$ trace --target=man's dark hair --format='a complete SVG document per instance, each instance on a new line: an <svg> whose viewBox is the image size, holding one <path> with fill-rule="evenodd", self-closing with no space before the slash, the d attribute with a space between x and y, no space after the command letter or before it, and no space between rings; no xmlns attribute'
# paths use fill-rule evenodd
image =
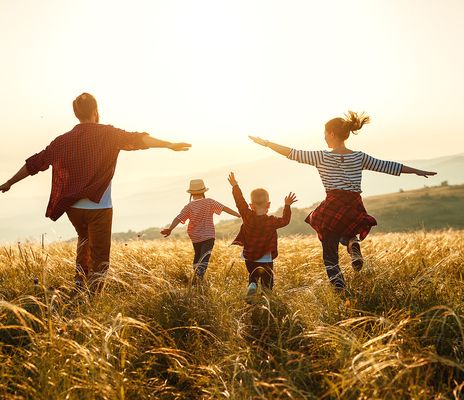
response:
<svg viewBox="0 0 464 400"><path fill-rule="evenodd" d="M98 110L97 103L96 99L92 95L88 93L83 93L77 97L73 102L73 109L76 117L80 120L86 120L91 118L94 112Z"/></svg>

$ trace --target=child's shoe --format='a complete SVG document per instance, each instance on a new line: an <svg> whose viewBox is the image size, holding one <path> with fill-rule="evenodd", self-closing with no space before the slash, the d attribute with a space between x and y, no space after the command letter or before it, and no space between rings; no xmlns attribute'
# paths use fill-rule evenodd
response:
<svg viewBox="0 0 464 400"><path fill-rule="evenodd" d="M257 290L257 284L254 282L253 282L249 284L247 291L247 296L252 296L256 294Z"/></svg>
<svg viewBox="0 0 464 400"><path fill-rule="evenodd" d="M351 258L352 266L355 271L359 271L362 269L363 265L363 258L359 242L357 238L354 238L349 240L347 247L349 255L350 253Z"/></svg>
<svg viewBox="0 0 464 400"><path fill-rule="evenodd" d="M254 282L253 282L248 285L246 296L246 301L249 303L251 303L257 291L257 284Z"/></svg>

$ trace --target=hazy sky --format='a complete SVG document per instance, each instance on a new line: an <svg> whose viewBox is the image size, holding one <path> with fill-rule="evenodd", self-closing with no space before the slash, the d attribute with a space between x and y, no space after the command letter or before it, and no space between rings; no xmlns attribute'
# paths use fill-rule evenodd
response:
<svg viewBox="0 0 464 400"><path fill-rule="evenodd" d="M40 150L56 136L71 129L75 122L71 101L84 90L93 93L99 102L101 121L129 130L148 131L157 137L191 142L195 147L187 154L175 154L162 150L123 154L118 171L123 181L141 175L189 174L212 167L269 156L266 150L250 143L246 135L255 134L291 146L303 148L324 148L323 125L327 119L341 115L349 109L369 112L373 123L351 140L350 146L387 159L429 158L463 151L464 59L464 0L384 0L348 1L197 0L185 1L0 0L0 48L2 56L0 80L0 115L2 126L2 144L0 148L0 182L8 179L22 164L26 157Z"/></svg>

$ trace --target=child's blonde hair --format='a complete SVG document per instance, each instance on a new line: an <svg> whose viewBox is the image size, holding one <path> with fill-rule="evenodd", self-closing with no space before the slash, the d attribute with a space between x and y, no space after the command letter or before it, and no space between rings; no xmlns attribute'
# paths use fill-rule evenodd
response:
<svg viewBox="0 0 464 400"><path fill-rule="evenodd" d="M269 194L265 189L261 188L256 188L258 189L254 189L251 193L251 203L259 207L266 205L269 201Z"/></svg>

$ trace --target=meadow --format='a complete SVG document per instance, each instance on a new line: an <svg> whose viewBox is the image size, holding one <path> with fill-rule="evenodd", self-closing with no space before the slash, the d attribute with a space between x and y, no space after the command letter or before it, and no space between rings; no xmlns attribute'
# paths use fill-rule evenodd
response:
<svg viewBox="0 0 464 400"><path fill-rule="evenodd" d="M373 399L464 399L464 230L371 235L364 242L365 268L357 274L351 269L346 251L340 248L342 266L351 294L349 306L330 288L322 263L320 245L314 235L286 237L279 240L280 255L275 265L275 288L273 294L261 297L251 306L244 301L247 279L245 268L239 257L240 249L225 240L217 241L204 284L192 289L192 244L186 240L138 241L112 244L112 263L103 293L93 298L73 291L75 243L56 243L44 248L27 243L0 247L0 399Z"/></svg>

